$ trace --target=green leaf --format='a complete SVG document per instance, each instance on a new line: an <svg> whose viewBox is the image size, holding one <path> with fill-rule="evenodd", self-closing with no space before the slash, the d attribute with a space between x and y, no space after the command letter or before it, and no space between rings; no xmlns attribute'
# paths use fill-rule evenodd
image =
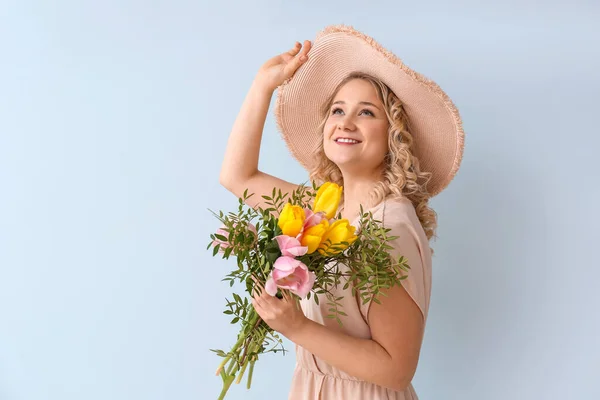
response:
<svg viewBox="0 0 600 400"><path fill-rule="evenodd" d="M271 247L266 248L266 256L267 260L271 263L273 263L280 257L281 253L280 249L277 247L271 245Z"/></svg>
<svg viewBox="0 0 600 400"><path fill-rule="evenodd" d="M216 349L208 349L211 351L217 354L221 357L226 357L226 353L224 351Z"/></svg>

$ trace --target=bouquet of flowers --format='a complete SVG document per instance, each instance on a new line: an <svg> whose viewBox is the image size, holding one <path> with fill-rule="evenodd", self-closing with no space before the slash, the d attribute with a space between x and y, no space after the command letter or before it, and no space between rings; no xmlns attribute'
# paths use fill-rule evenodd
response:
<svg viewBox="0 0 600 400"><path fill-rule="evenodd" d="M401 272L409 269L405 258L392 259L388 251L392 247L387 243L397 237L388 236L389 231L369 213L364 213L361 206L358 227L350 225L349 221L335 216L342 194L342 186L327 181L318 188L313 181L312 188L302 185L289 195L273 188L272 196L262 196L268 208L246 206L249 197L247 189L240 200L237 213L212 212L223 224L213 235L207 249L213 248L213 256L220 254L223 259L236 258L237 268L224 278L232 287L237 280L246 288L243 296L233 292L233 299L227 299L225 314L232 316L231 323L241 325L237 340L229 351L211 350L223 358L217 370L223 381L223 389L218 399L223 399L233 382L240 383L247 369L247 389L251 386L254 365L260 354L285 352L281 338L259 316L248 299L262 287L272 296L282 297L283 293L296 299L313 299L318 304L323 295L332 314L326 315L341 324L344 313L340 305L341 298L334 295L331 290L342 283L345 289L352 285L352 294L359 296L364 303L377 300L381 290L397 285L407 276Z"/></svg>

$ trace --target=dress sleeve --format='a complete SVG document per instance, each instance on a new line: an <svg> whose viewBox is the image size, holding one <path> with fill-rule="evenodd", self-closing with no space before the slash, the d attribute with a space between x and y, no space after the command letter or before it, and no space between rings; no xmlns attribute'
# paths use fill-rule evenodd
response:
<svg viewBox="0 0 600 400"><path fill-rule="evenodd" d="M410 223L406 222L391 221L385 225L392 230L387 234L390 236L399 236L388 243L394 248L389 250L392 258L397 261L400 256L404 256L409 267L408 271L401 270L401 275L407 275L407 277L401 281L402 285L419 308L425 320L426 319L429 305L431 269L431 258L424 252L430 252L428 243L423 243L417 230ZM366 323L368 320L368 314L372 300L365 304L360 304L362 315Z"/></svg>

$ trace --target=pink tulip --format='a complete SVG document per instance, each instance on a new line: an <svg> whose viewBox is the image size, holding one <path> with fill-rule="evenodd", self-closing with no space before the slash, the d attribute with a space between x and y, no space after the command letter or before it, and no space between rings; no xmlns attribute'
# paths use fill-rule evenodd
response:
<svg viewBox="0 0 600 400"><path fill-rule="evenodd" d="M287 256L292 257L301 256L307 253L309 247L302 246L299 240L293 237L288 236L284 235L280 235L275 237L283 256Z"/></svg>
<svg viewBox="0 0 600 400"><path fill-rule="evenodd" d="M304 208L305 216L306 216L303 227L300 232L296 237L300 242L302 239L305 231L314 226L320 224L322 220L327 219L325 212L319 212L315 213L308 208Z"/></svg>
<svg viewBox="0 0 600 400"><path fill-rule="evenodd" d="M315 213L309 209L307 207L305 210L305 214L306 216L303 228L303 231L309 229L309 228L318 224L324 219L326 219L326 216L324 212L319 212Z"/></svg>
<svg viewBox="0 0 600 400"><path fill-rule="evenodd" d="M213 240L213 246L220 245L219 253L224 253L225 249L226 249L232 246L228 241L224 241L217 238L217 239ZM225 225L221 225L221 226L215 233L223 236L228 239L229 233ZM258 235L257 230L255 225L251 223L248 223L247 227L249 231L253 233L256 238ZM234 222L233 226L234 228L238 225Z"/></svg>
<svg viewBox="0 0 600 400"><path fill-rule="evenodd" d="M308 270L307 266L300 261L292 257L282 256L275 261L273 270L266 282L265 287L266 292L272 296L276 295L278 287L282 289L287 289L301 298L305 297L313 287L316 277L314 273Z"/></svg>

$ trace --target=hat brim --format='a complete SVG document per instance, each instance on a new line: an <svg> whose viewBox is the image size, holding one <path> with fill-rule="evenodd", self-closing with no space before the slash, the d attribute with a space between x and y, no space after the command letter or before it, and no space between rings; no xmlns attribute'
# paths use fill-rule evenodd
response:
<svg viewBox="0 0 600 400"><path fill-rule="evenodd" d="M298 69L292 78L279 87L275 108L275 114L277 126L292 155L308 170L312 168L318 143L323 139L318 129L321 120L321 108L338 84L351 72L360 71L381 79L400 99L409 118L414 141L413 154L419 159L421 172L429 172L433 175L426 188L430 196L440 193L456 175L462 159L464 144L464 133L459 112L445 92L434 82L406 66L401 60L370 37L348 26L335 25L326 28L318 34L309 53L309 60Z"/></svg>

